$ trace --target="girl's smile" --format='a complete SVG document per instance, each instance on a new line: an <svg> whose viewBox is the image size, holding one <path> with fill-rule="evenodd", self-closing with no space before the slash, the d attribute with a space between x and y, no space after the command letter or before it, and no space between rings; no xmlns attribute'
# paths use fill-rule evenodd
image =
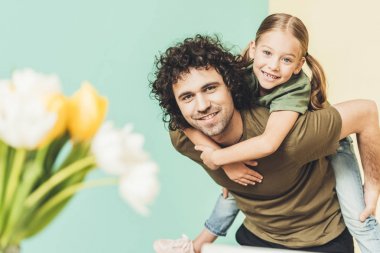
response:
<svg viewBox="0 0 380 253"><path fill-rule="evenodd" d="M250 56L254 59L253 66L253 71L259 82L261 87L265 90L270 90L286 82L291 78L293 74L298 74L300 71L305 60L301 55L300 43L291 33L278 30L274 30L263 34L256 43L252 41L250 49Z"/></svg>

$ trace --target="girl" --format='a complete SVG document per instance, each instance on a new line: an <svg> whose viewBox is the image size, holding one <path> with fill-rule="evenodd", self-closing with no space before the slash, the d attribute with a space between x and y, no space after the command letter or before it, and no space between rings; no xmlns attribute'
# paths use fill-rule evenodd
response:
<svg viewBox="0 0 380 253"><path fill-rule="evenodd" d="M316 110L324 108L327 104L326 97L326 83L324 73L321 66L308 52L308 32L302 21L295 17L285 14L273 14L264 19L257 32L255 41L251 42L243 57L252 70L252 88L256 97L255 101L258 105L268 107L271 113L266 126L264 134L222 149L202 133L194 129L184 129L185 134L196 145L196 149L202 151L201 157L204 163L211 169L218 169L221 165L229 177L237 183L245 185L261 182L262 178L259 174L236 163L243 162L253 165L253 163L246 162L268 156L277 150L292 128L299 115L304 113L308 110ZM380 231L376 221L373 217L366 218L369 214L361 212L364 208L362 185L357 162L353 153L350 140L346 139L342 141L337 154L331 157L331 161L336 177L336 187L344 219L349 230L359 244L362 252L380 252ZM206 227L194 241L190 241L187 237L177 240L160 240L155 242L155 250L159 253L183 253L200 252L201 246L205 243L212 242L219 236L224 236L238 213L234 200L230 197L224 198L220 196L210 218L205 222ZM310 81L302 70L302 66L306 62L312 73L312 77Z"/></svg>

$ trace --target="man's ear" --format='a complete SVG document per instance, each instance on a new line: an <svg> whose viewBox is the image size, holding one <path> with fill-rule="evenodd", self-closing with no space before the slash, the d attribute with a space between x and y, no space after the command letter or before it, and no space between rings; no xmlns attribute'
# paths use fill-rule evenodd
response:
<svg viewBox="0 0 380 253"><path fill-rule="evenodd" d="M256 48L255 41L253 40L249 43L248 54L250 59L254 59L255 52Z"/></svg>
<svg viewBox="0 0 380 253"><path fill-rule="evenodd" d="M302 67L306 60L305 57L302 57L299 62L294 72L294 74L299 74L302 68Z"/></svg>

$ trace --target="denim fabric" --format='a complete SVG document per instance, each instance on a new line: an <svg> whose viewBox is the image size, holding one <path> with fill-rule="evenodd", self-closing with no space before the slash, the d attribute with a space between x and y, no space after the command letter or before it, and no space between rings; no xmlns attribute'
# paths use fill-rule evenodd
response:
<svg viewBox="0 0 380 253"><path fill-rule="evenodd" d="M334 169L336 180L336 189L344 220L347 227L352 235L356 240L360 248L362 253L371 253L380 252L380 229L377 220L372 216L366 219L366 221L362 223L359 219L360 213L365 209L365 205L363 192L362 181L357 160L353 150L352 142L352 138L346 138L340 142L340 146L338 149L337 154L330 156L331 162Z"/></svg>
<svg viewBox="0 0 380 253"><path fill-rule="evenodd" d="M230 193L226 199L224 199L221 193L218 197L217 201L215 205L212 213L205 223L205 227L212 233L217 236L226 236L228 230L232 224L237 215L239 211L234 198Z"/></svg>

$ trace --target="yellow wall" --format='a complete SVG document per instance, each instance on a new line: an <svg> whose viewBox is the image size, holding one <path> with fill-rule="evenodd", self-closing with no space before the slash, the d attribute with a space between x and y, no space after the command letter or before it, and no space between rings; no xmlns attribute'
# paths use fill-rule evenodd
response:
<svg viewBox="0 0 380 253"><path fill-rule="evenodd" d="M350 99L363 98L374 99L380 106L380 1L374 0L364 0L360 1L348 0L269 0L269 13L284 12L292 14L300 18L308 28L310 37L309 53L317 58L325 69L328 80L328 92L329 100L334 103Z"/></svg>
<svg viewBox="0 0 380 253"><path fill-rule="evenodd" d="M309 53L318 59L324 68L328 81L328 97L330 102L335 103L351 99L364 98L375 100L380 108L380 1L374 0L364 0L360 1L346 0L269 0L269 13L285 12L299 17L305 24L308 29L310 38L309 47ZM378 204L378 209L377 218L379 214L380 205Z"/></svg>

